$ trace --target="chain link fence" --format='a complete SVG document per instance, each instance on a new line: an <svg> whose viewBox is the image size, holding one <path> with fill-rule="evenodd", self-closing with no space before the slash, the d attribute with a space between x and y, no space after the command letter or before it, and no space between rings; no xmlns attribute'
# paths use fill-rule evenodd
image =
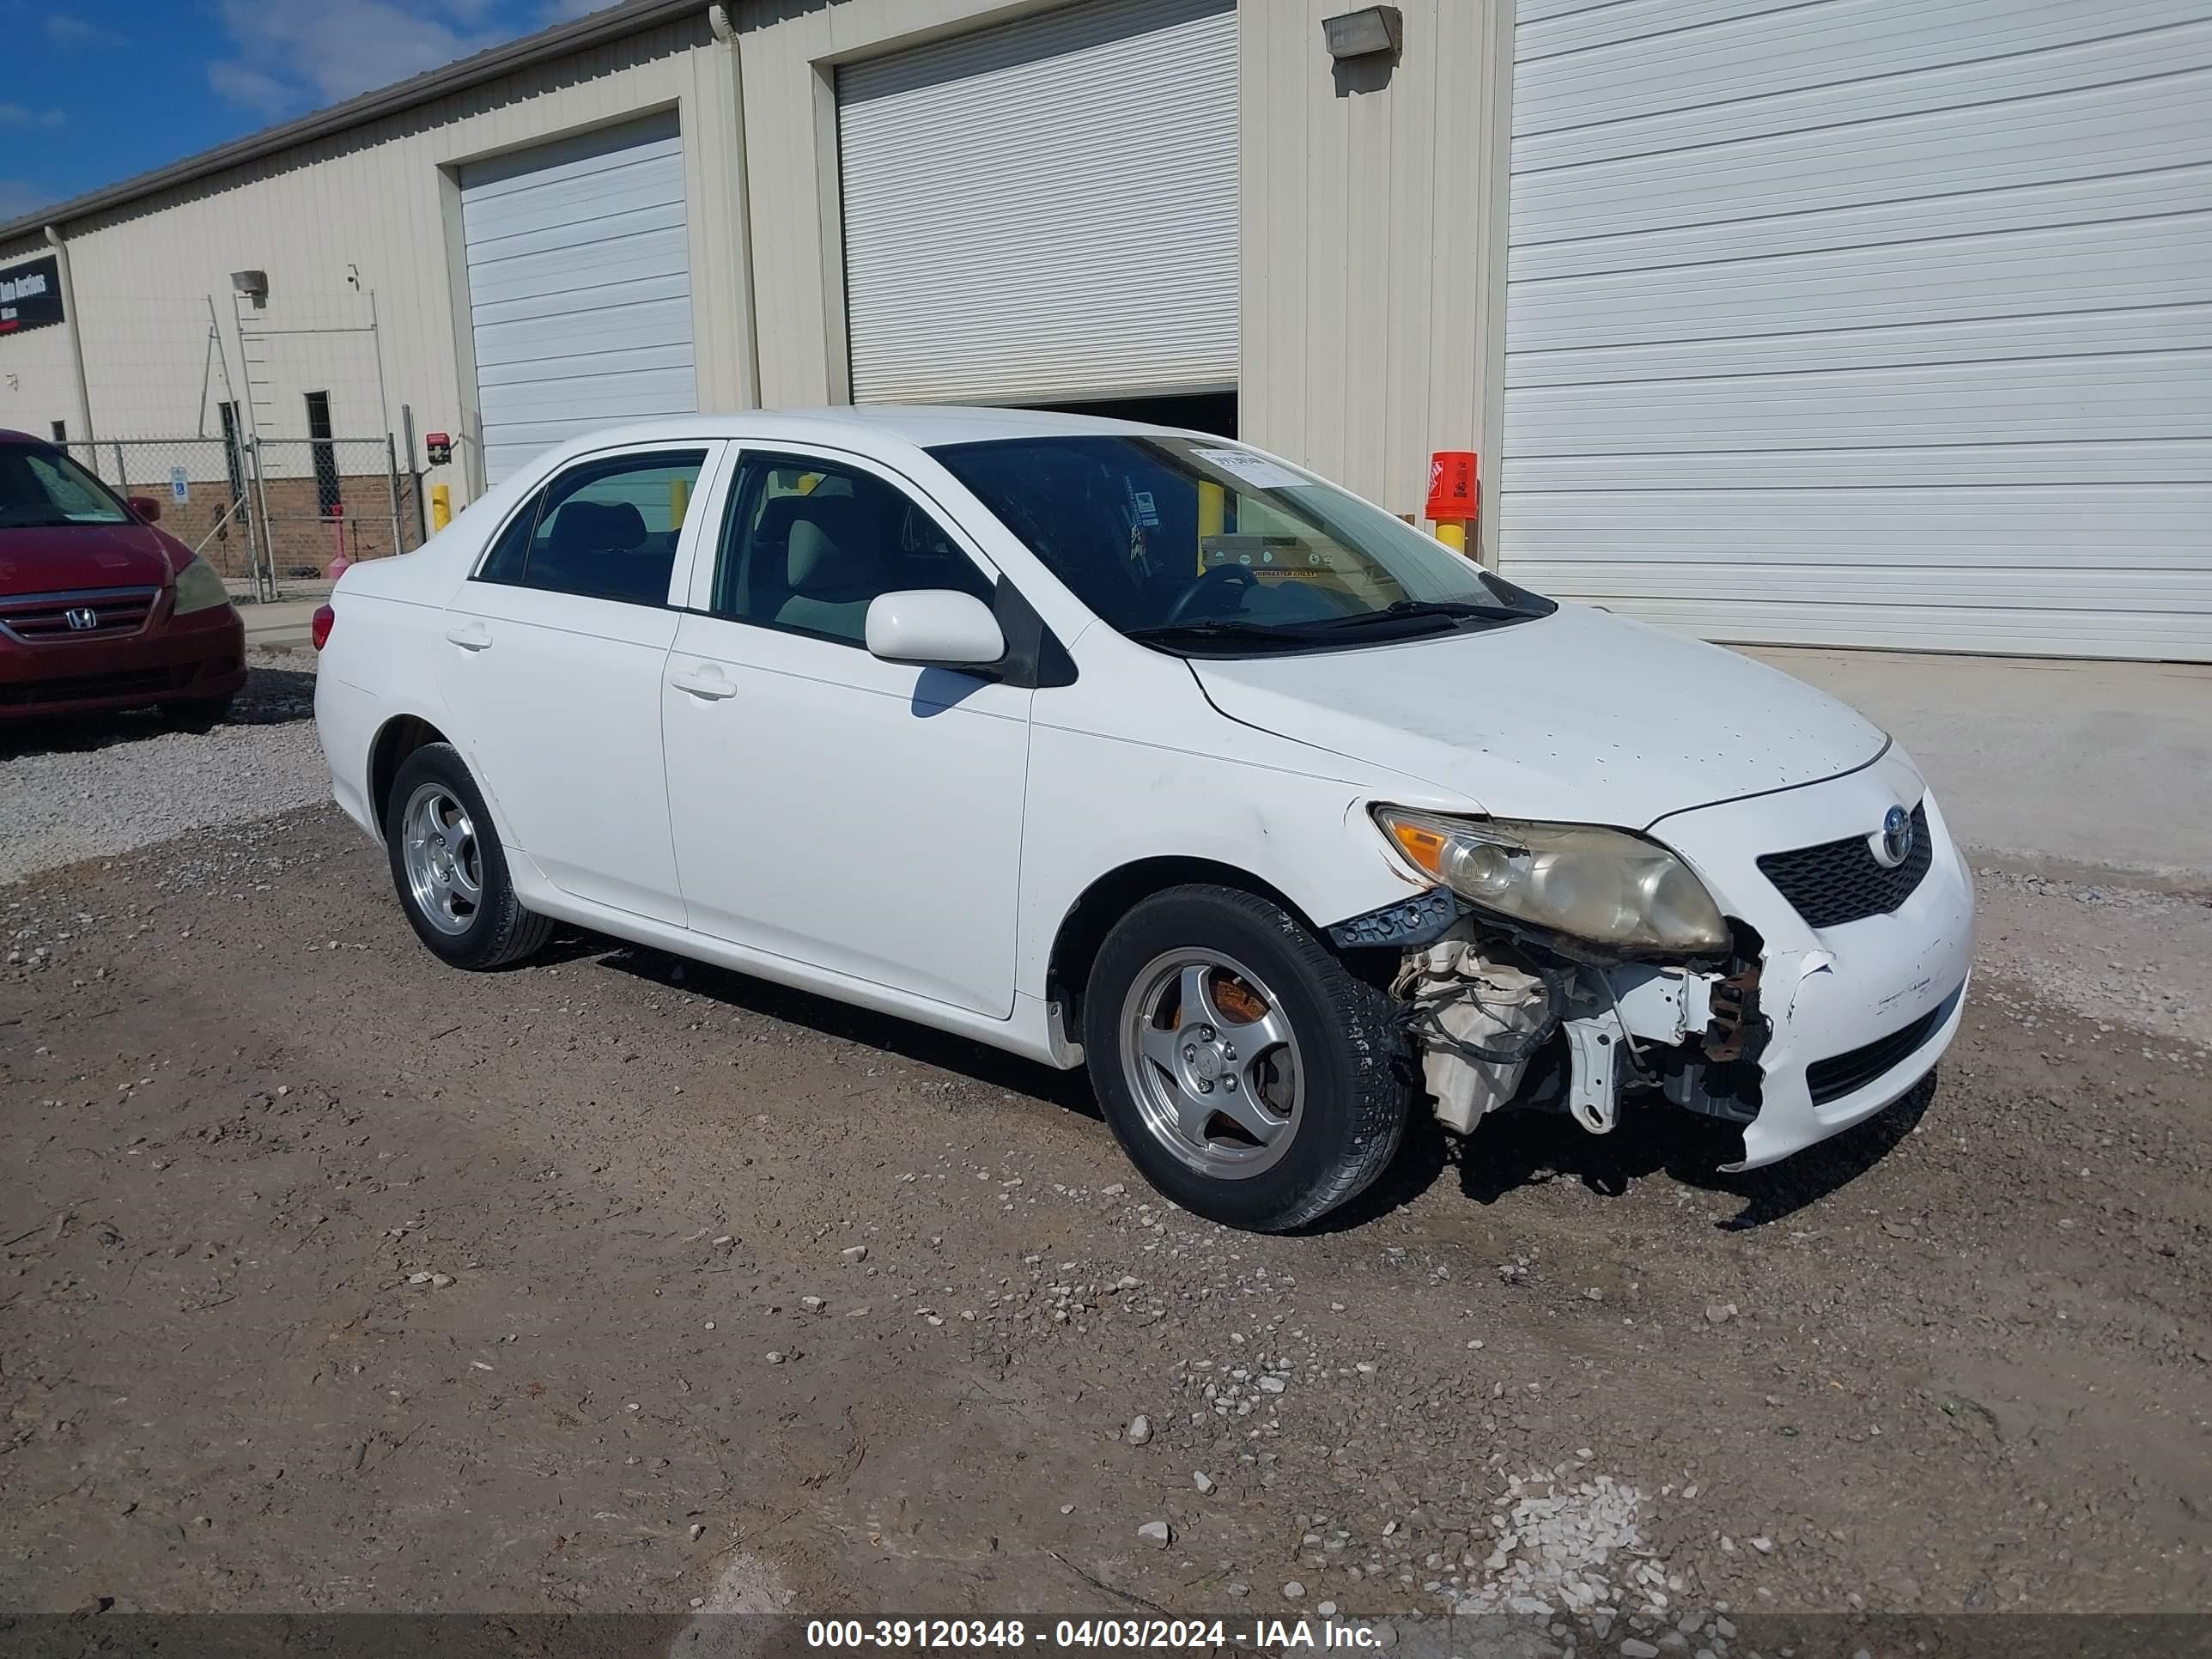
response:
<svg viewBox="0 0 2212 1659"><path fill-rule="evenodd" d="M394 447L390 440L263 438L250 446L258 470L261 515L273 578L276 583L323 579L327 565L339 555L352 562L394 555L413 545L402 517L404 495Z"/></svg>
<svg viewBox="0 0 2212 1659"><path fill-rule="evenodd" d="M72 440L66 446L74 457L121 495L149 497L160 505L161 527L217 569L240 598L271 601L319 591L337 556L356 562L409 550L422 540L418 479L400 471L396 444L389 435L374 439L252 438L242 435Z"/></svg>

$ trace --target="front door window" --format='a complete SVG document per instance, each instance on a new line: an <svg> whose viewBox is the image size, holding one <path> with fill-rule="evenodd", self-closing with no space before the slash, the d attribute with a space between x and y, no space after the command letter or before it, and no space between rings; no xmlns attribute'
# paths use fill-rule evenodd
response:
<svg viewBox="0 0 2212 1659"><path fill-rule="evenodd" d="M926 588L954 589L990 602L992 584L921 505L889 482L868 472L802 458L748 456L732 490L723 531L712 608L718 616L862 647L869 604L882 593Z"/></svg>

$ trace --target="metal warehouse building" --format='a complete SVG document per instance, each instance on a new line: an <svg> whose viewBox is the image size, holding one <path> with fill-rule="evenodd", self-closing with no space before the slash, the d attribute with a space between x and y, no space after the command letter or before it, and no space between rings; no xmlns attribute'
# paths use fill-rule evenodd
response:
<svg viewBox="0 0 2212 1659"><path fill-rule="evenodd" d="M55 430L133 465L125 440L237 431L325 508L354 488L332 443L416 427L454 434L453 461L431 473L463 501L542 447L610 420L686 410L894 399L1099 406L1237 433L1412 513L1437 448L1480 453L1485 559L1540 589L1724 640L2212 660L2212 0L1413 0L1324 27L1353 0L633 0L0 228L0 425ZM1346 28L1396 34L1395 49L1341 56Z"/></svg>

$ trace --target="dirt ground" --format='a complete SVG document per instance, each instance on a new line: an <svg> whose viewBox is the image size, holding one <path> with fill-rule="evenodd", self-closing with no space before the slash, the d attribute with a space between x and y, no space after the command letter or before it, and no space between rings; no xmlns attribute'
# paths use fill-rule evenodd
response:
<svg viewBox="0 0 2212 1659"><path fill-rule="evenodd" d="M1380 1191L1310 1237L1226 1233L1158 1204L1116 1153L1080 1082L888 1020L576 933L522 969L475 977L442 969L408 933L378 852L324 805L37 877L0 893L0 1605L26 1610L365 1610L896 1613L1432 1612L1598 1577L1631 1590L1602 1650L1637 1631L1723 1654L1717 1620L1771 1609L2195 1612L2212 1603L2212 1135L2203 1010L2099 992L2067 1007L2021 965L2043 911L2080 896L2015 878L1984 896L1992 950L1939 1088L1816 1154L1752 1176L1720 1176L1693 1119L1649 1112L1601 1141L1557 1121L1494 1121L1464 1147L1422 1133ZM2180 952L2203 958L2212 918L2201 896L2140 895Z"/></svg>

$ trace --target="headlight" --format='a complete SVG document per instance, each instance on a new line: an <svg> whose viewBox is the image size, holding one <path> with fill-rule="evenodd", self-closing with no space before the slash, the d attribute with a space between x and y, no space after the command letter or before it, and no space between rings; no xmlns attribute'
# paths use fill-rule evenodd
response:
<svg viewBox="0 0 2212 1659"><path fill-rule="evenodd" d="M173 615L181 616L228 603L228 593L221 576L204 560L196 556L177 573L174 586Z"/></svg>
<svg viewBox="0 0 2212 1659"><path fill-rule="evenodd" d="M1700 879L1664 847L1626 831L1594 826L1455 818L1377 806L1374 817L1395 847L1413 866L1477 905L1515 921L1625 951L1710 955L1727 951L1733 941L1727 923Z"/></svg>

